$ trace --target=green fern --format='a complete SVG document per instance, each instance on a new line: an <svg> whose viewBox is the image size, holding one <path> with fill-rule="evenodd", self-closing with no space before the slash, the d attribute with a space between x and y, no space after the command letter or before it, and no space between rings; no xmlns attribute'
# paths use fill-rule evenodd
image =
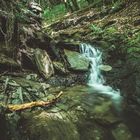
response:
<svg viewBox="0 0 140 140"><path fill-rule="evenodd" d="M92 25L91 23L90 28L93 32L93 33L98 34L102 33L103 31L101 28L93 24Z"/></svg>

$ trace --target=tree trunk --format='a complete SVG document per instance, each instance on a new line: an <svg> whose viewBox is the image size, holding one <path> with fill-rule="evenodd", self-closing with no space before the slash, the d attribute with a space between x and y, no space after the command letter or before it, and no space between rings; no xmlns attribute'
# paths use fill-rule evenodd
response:
<svg viewBox="0 0 140 140"><path fill-rule="evenodd" d="M79 6L77 0L71 0L75 11L79 10Z"/></svg>

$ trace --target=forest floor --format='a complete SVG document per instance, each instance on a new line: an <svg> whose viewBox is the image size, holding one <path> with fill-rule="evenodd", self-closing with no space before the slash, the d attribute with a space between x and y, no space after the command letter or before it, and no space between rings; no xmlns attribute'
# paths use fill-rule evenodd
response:
<svg viewBox="0 0 140 140"><path fill-rule="evenodd" d="M56 22L51 24L52 25L45 25L47 22L44 24L45 28L47 27L47 30L50 36L51 36L55 39L59 39L60 38L62 39L67 38L67 40L75 40L89 42L93 42L98 40L102 40L107 39L104 41L110 41L108 37L106 36L110 36L115 37L118 35L123 36L127 39L127 43L132 43L132 39L135 44L135 39L139 39L136 37L139 36L140 24L140 15L139 2L136 1L127 5L124 3L122 3L118 5L115 6L117 7L107 7L103 9L90 7L80 11L74 13L61 19Z"/></svg>

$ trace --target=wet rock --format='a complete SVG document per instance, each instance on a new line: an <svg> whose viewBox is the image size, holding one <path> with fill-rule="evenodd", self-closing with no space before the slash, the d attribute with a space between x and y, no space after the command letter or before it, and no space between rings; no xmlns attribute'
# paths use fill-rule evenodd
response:
<svg viewBox="0 0 140 140"><path fill-rule="evenodd" d="M35 82L37 81L28 80L24 78L18 77L10 77L2 76L0 80L1 80L2 86L5 85L5 81L7 83L6 86L9 90L10 89L9 93L10 97L7 99L7 103L12 104L19 104L29 102L36 101L40 99L44 99L42 100L46 101L48 100L47 95L48 87L49 89L50 85L45 83ZM2 92L0 95L0 102L4 103L7 95L4 95Z"/></svg>
<svg viewBox="0 0 140 140"><path fill-rule="evenodd" d="M112 102L108 101L106 98L93 93L93 91L90 91L86 86L82 86L78 86L65 89L62 90L64 93L62 97L60 102L56 103L56 105L46 111L36 111L28 112L30 111L22 112L20 121L19 122L19 126L20 134L24 137L23 140L25 139L36 140L46 140L46 138L49 140L55 139L58 140L66 139L64 140L86 140L84 139L93 140L100 140L113 139L111 138L110 137L110 129L106 129L106 128L102 123L98 123L96 117L95 119L96 114L98 116L102 115L102 120L100 120L101 122L104 118L107 118L106 116L112 116L107 114L113 114L113 110L110 110L110 106L112 106ZM109 122L113 123L117 121L113 119L108 117L108 121L110 119L114 120ZM87 92L91 92L89 94L85 93ZM50 98L52 98L51 95ZM103 103L100 102L103 101ZM109 110L110 112L107 111Z"/></svg>
<svg viewBox="0 0 140 140"><path fill-rule="evenodd" d="M20 65L13 59L5 55L0 53L0 67L1 71L3 69L10 69L8 68L19 69L20 67Z"/></svg>
<svg viewBox="0 0 140 140"><path fill-rule="evenodd" d="M54 70L52 62L50 59L50 58L46 51L40 49L36 49L34 53L35 61L35 62L37 66L38 70L42 76L46 79L47 79L54 74Z"/></svg>
<svg viewBox="0 0 140 140"><path fill-rule="evenodd" d="M101 65L99 66L100 70L105 71L111 71L112 69L112 67L108 65Z"/></svg>
<svg viewBox="0 0 140 140"><path fill-rule="evenodd" d="M85 122L85 120L81 120L78 125L78 129L80 134L80 140L86 140L84 139L93 140L105 140L106 138L105 130L99 126L94 122L91 122L87 120ZM82 122L84 121L84 123Z"/></svg>
<svg viewBox="0 0 140 140"><path fill-rule="evenodd" d="M64 51L66 58L68 62L68 65L69 69L79 71L88 71L89 67L89 63L90 63L88 59L80 54L80 53L74 51L70 51L65 49Z"/></svg>
<svg viewBox="0 0 140 140"><path fill-rule="evenodd" d="M20 139L19 132L18 130L17 132L17 125L20 118L20 115L19 114L14 112L15 113L6 114L5 119L6 117L6 123L7 127L6 131L7 129L7 138L8 136L7 140L16 140Z"/></svg>
<svg viewBox="0 0 140 140"><path fill-rule="evenodd" d="M42 112L38 113L34 113L29 115L30 114L24 114L23 117L20 122L22 125L21 132L25 137L25 139L36 140L53 140L51 139L60 140L64 139L67 140L79 140L79 135L77 131L77 129L73 123L66 117L64 113L63 112L63 116L61 113L53 113Z"/></svg>
<svg viewBox="0 0 140 140"><path fill-rule="evenodd" d="M43 83L38 82L34 81L19 77L9 77L9 80L10 78L13 82L13 83L13 87L14 85L15 84L16 87L17 86L20 85L22 87L27 88L31 87L29 88L35 89L39 91L39 90L44 89L44 90L49 88L51 86L49 84ZM12 85L12 82L9 83L10 84ZM15 83L14 82L15 81L16 82L16 83ZM18 85L16 85L16 84L17 83Z"/></svg>
<svg viewBox="0 0 140 140"><path fill-rule="evenodd" d="M68 72L63 64L63 63L55 61L53 63L55 69L62 74L66 74Z"/></svg>
<svg viewBox="0 0 140 140"><path fill-rule="evenodd" d="M139 93L140 89L140 85L139 87L140 83L140 58L137 58L132 57L128 58L126 65L123 70L124 71L124 75L122 75L121 80L121 88L127 100L131 102L131 101L136 103L140 104L139 99L140 101L140 95Z"/></svg>
<svg viewBox="0 0 140 140"><path fill-rule="evenodd" d="M134 139L131 132L130 132L128 128L125 124L122 123L120 124L113 130L112 131L112 135L114 136L115 140L134 140Z"/></svg>
<svg viewBox="0 0 140 140"><path fill-rule="evenodd" d="M93 118L98 123L101 125L109 126L110 125L120 122L120 120L117 115L113 112L113 107L114 109L112 101L103 100L105 99L103 98L99 98L97 99L101 101L96 105L95 106L95 107L90 110L88 110L91 115L92 113L91 117L92 115L91 119Z"/></svg>

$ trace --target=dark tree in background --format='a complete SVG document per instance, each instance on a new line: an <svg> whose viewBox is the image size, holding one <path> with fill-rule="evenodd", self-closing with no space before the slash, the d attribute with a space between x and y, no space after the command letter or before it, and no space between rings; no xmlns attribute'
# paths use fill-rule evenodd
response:
<svg viewBox="0 0 140 140"><path fill-rule="evenodd" d="M73 12L79 10L79 6L77 0L63 0L64 3L67 10L71 12Z"/></svg>

